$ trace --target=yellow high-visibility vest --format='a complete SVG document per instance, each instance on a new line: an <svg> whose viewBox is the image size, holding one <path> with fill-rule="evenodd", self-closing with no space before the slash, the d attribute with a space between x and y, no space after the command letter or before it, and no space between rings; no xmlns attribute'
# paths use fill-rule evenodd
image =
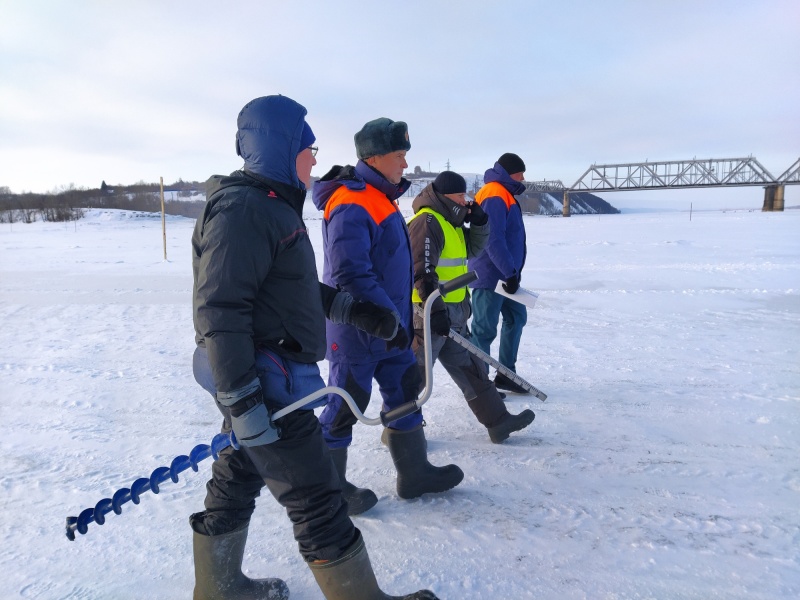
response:
<svg viewBox="0 0 800 600"><path fill-rule="evenodd" d="M467 251L463 229L454 227L440 214L432 209L425 207L408 220L408 224L414 219L425 213L433 215L439 223L444 234L444 246L436 267L436 271L440 284L445 283L467 272ZM442 299L446 302L455 303L463 301L466 296L466 288L462 287L449 293ZM416 288L413 288L412 301L416 303L422 302Z"/></svg>

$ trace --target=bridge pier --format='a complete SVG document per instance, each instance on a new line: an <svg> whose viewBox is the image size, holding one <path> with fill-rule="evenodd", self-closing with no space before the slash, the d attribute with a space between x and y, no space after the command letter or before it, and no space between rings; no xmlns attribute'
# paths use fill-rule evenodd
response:
<svg viewBox="0 0 800 600"><path fill-rule="evenodd" d="M784 211L784 193L785 189L784 185L778 185L775 190L773 205L773 211Z"/></svg>
<svg viewBox="0 0 800 600"><path fill-rule="evenodd" d="M765 193L762 211L766 212L775 211L784 211L784 197L785 185L771 185L765 187Z"/></svg>
<svg viewBox="0 0 800 600"><path fill-rule="evenodd" d="M564 191L563 196L563 202L562 217L570 217L569 191Z"/></svg>

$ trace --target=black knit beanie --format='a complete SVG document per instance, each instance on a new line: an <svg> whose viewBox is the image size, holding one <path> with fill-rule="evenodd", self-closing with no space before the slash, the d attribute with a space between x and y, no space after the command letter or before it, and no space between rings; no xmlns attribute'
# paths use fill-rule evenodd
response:
<svg viewBox="0 0 800 600"><path fill-rule="evenodd" d="M523 173L526 169L525 164L519 156L513 153L505 153L497 161L506 171L510 175L517 173Z"/></svg>
<svg viewBox="0 0 800 600"><path fill-rule="evenodd" d="M434 190L443 195L450 194L455 194L466 193L466 182L464 178L457 173L450 171L443 171L435 179L433 183Z"/></svg>

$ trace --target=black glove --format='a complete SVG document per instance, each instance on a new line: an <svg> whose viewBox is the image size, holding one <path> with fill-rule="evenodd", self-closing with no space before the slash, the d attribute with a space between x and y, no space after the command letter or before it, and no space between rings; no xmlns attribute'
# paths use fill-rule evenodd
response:
<svg viewBox="0 0 800 600"><path fill-rule="evenodd" d="M434 282L431 276L425 276L416 283L416 287L421 300L424 304L430 294L438 288L437 283Z"/></svg>
<svg viewBox="0 0 800 600"><path fill-rule="evenodd" d="M349 293L332 287L320 282L321 297L326 317L336 324L349 324L373 336L388 340L395 336L399 323L399 315L393 310L369 301L355 301Z"/></svg>
<svg viewBox="0 0 800 600"><path fill-rule="evenodd" d="M323 308L326 318L331 318L331 311L334 302L340 291L335 288L327 285L321 282L319 282L321 297ZM338 322L335 319L334 322Z"/></svg>
<svg viewBox="0 0 800 600"><path fill-rule="evenodd" d="M482 226L488 222L488 215L477 202L472 202L469 206L469 210L467 216L464 221L473 225Z"/></svg>
<svg viewBox="0 0 800 600"><path fill-rule="evenodd" d="M431 331L440 336L446 337L450 330L451 322L447 309L432 312L430 320Z"/></svg>
<svg viewBox="0 0 800 600"><path fill-rule="evenodd" d="M386 350L399 349L408 349L410 341L408 335L404 327L399 327L395 336L391 339L386 342Z"/></svg>
<svg viewBox="0 0 800 600"><path fill-rule="evenodd" d="M373 336L386 340L390 340L395 337L399 326L399 316L396 311L377 304L370 301L359 301L352 304L349 314L348 323L365 332Z"/></svg>
<svg viewBox="0 0 800 600"><path fill-rule="evenodd" d="M520 279L518 274L515 275L505 280L505 282L502 286L505 291L509 294L513 294L517 292L520 286Z"/></svg>

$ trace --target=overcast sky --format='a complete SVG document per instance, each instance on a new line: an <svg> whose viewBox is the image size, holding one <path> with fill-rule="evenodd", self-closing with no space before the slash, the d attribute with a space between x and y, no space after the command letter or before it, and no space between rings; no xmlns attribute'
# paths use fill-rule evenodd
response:
<svg viewBox="0 0 800 600"><path fill-rule="evenodd" d="M506 151L518 153L527 164L527 180L559 179L570 186L591 164L753 156L776 177L800 157L800 8L798 0L540 1L534 0L477 2L471 0L381 1L229 0L225 3L191 0L116 2L80 0L0 0L0 185L19 191L45 192L70 184L88 188L145 181L205 180L210 174L231 172L241 165L234 149L235 119L241 107L253 97L281 93L305 105L320 148L314 175L322 175L334 164L355 163L353 134L367 121L381 116L408 122L412 146L408 164L439 172L447 164L458 172L481 173ZM716 192L754 196L758 206L764 194L760 187ZM787 204L800 195L800 186L788 186Z"/></svg>

